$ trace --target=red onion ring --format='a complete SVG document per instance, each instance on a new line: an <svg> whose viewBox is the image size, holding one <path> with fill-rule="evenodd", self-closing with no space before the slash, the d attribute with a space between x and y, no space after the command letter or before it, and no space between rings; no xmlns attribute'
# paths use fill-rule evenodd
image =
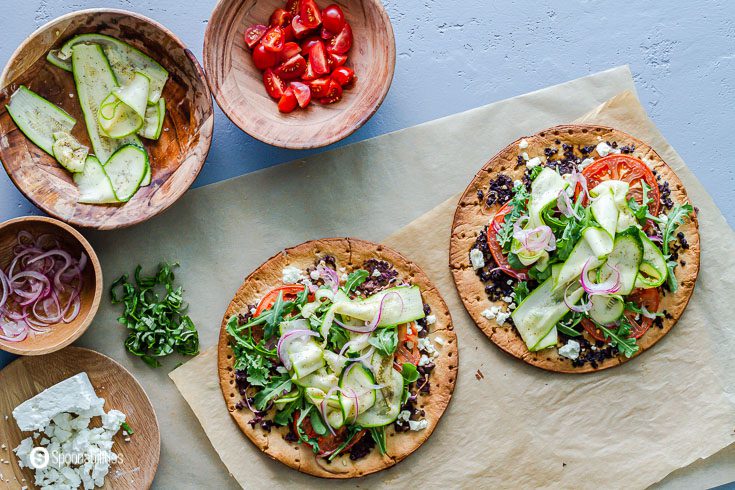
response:
<svg viewBox="0 0 735 490"><path fill-rule="evenodd" d="M613 266L610 266L615 275L611 275L607 280L601 283L597 284L589 280L588 273L591 267L591 259L588 259L585 264L582 270L579 282L587 293L591 295L608 294L616 293L621 287L619 270Z"/></svg>
<svg viewBox="0 0 735 490"><path fill-rule="evenodd" d="M519 219L514 225L513 237L521 243L523 248L531 252L539 252L543 250L552 251L556 249L556 239L550 227L546 225L541 225L535 228L527 230L523 229L520 223L523 219Z"/></svg>
<svg viewBox="0 0 735 490"><path fill-rule="evenodd" d="M336 323L341 327L352 332L359 333L370 333L377 329L378 324L380 323L385 305L386 298L393 296L396 296L399 300L401 304L401 313L404 307L403 300L397 292L393 291L387 293L382 297L377 314L370 323L368 323L364 326L357 326L347 325L339 321L335 317L334 322Z"/></svg>
<svg viewBox="0 0 735 490"><path fill-rule="evenodd" d="M568 299L568 291L570 286L575 283L571 283L565 288L564 297L564 302L567 307L572 311L580 313L584 313L588 312L591 308L591 302L588 301L587 303L582 302L580 305L571 304Z"/></svg>
<svg viewBox="0 0 735 490"><path fill-rule="evenodd" d="M649 311L647 309L644 305L641 305L640 310L641 308L641 313L645 318L654 319L658 316L656 314Z"/></svg>
<svg viewBox="0 0 735 490"><path fill-rule="evenodd" d="M336 271L330 268L325 266L320 263L317 267L317 271L326 284L331 287L332 291L336 294L339 288L340 281L339 276Z"/></svg>
<svg viewBox="0 0 735 490"><path fill-rule="evenodd" d="M319 335L318 333L310 330L300 329L287 331L279 340L277 346L277 353L284 367L288 370L290 370L292 366L290 360L285 352L289 344L298 337L308 336L315 337Z"/></svg>
<svg viewBox="0 0 735 490"><path fill-rule="evenodd" d="M560 211L567 217L574 217L579 220L582 218L577 212L574 208L574 206L568 194L564 188L560 192L557 198L557 206Z"/></svg>

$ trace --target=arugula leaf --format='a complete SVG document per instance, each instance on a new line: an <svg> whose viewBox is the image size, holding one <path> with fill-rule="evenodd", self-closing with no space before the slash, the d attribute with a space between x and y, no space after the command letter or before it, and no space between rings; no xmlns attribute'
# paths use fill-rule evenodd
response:
<svg viewBox="0 0 735 490"><path fill-rule="evenodd" d="M344 442L328 457L328 460L331 461L341 453L350 443L357 433L361 432L363 427L355 426L350 426L349 429L348 435Z"/></svg>
<svg viewBox="0 0 735 490"><path fill-rule="evenodd" d="M528 272L530 277L535 280L539 282L539 283L544 281L551 276L551 272L552 268L550 264L547 264L546 268L542 271L539 271L537 266L535 265L530 268Z"/></svg>
<svg viewBox="0 0 735 490"><path fill-rule="evenodd" d="M273 419L273 420L276 425L283 426L290 424L293 419L293 414L295 410L299 408L302 404L302 399L300 398L286 404L281 410L277 412Z"/></svg>
<svg viewBox="0 0 735 490"><path fill-rule="evenodd" d="M272 363L266 358L256 353L243 350L236 353L236 361L233 368L237 371L246 371L248 375L247 380L252 386L266 386L270 377L270 370Z"/></svg>
<svg viewBox="0 0 735 490"><path fill-rule="evenodd" d="M372 345L384 356L389 356L393 354L397 348L398 340L397 331L395 327L383 328L378 330L376 334L368 339L368 342Z"/></svg>
<svg viewBox="0 0 735 490"><path fill-rule="evenodd" d="M372 438L376 444L379 450L380 454L386 454L387 450L386 445L385 427L381 426L379 427L373 427L369 429Z"/></svg>
<svg viewBox="0 0 735 490"><path fill-rule="evenodd" d="M405 363L402 365L402 369L401 373L404 379L404 387L418 380L419 378L419 374L417 370L416 366L410 363Z"/></svg>
<svg viewBox="0 0 735 490"><path fill-rule="evenodd" d="M301 427L303 422L309 414L314 405L306 404L309 406L301 411L296 423L296 431L300 441L309 444L312 448L314 454L317 454L320 450L317 438L310 438L306 435Z"/></svg>
<svg viewBox="0 0 735 490"><path fill-rule="evenodd" d="M669 244L674 238L676 231L686 217L693 213L693 207L689 204L680 205L676 204L668 214L668 218L665 225L663 235L663 245L662 250L664 255L669 255Z"/></svg>
<svg viewBox="0 0 735 490"><path fill-rule="evenodd" d="M340 352L345 343L349 341L350 338L349 335L345 329L335 323L330 328L328 336L328 346L332 351ZM319 326L321 323L319 321Z"/></svg>
<svg viewBox="0 0 735 490"><path fill-rule="evenodd" d="M595 324L603 333L606 339L609 339L610 345L615 347L628 358L632 357L639 349L635 339L629 337L631 327L624 316L615 332L600 324Z"/></svg>
<svg viewBox="0 0 735 490"><path fill-rule="evenodd" d="M642 188L643 204L638 204L636 200L632 198L628 200L628 205L631 210L633 214L640 223L645 222L649 213L649 204L654 200L648 196L651 189L645 181L641 179Z"/></svg>
<svg viewBox="0 0 735 490"><path fill-rule="evenodd" d="M585 315L580 312L574 312L570 311L565 317L562 321L558 322L556 326L558 331L564 334L572 337L576 337L582 334L574 328L581 322Z"/></svg>
<svg viewBox="0 0 735 490"><path fill-rule="evenodd" d="M513 187L514 194L509 203L511 211L505 215L503 224L496 235L496 239L506 252L510 250L513 236L513 228L515 223L527 210L527 202L530 196L529 192L524 185L518 184Z"/></svg>
<svg viewBox="0 0 735 490"><path fill-rule="evenodd" d="M160 263L156 273L152 276L141 275L142 268L139 264L134 271L134 284L128 281L128 275L124 274L112 283L110 290L110 299L112 304L124 304L123 314L118 318L118 322L127 327L129 333L124 343L127 350L140 358L152 367L160 367L159 358L175 352L180 354L192 356L199 353L199 341L197 329L189 316L185 314L188 306L183 300L183 287L174 285L175 276L172 269L178 265L177 264Z"/></svg>
<svg viewBox="0 0 735 490"><path fill-rule="evenodd" d="M276 377L274 377L269 380L268 384L255 394L254 399L254 405L257 410L261 411L265 409L270 401L285 393L289 392L292 388L292 383L289 375L286 373Z"/></svg>
<svg viewBox="0 0 735 490"><path fill-rule="evenodd" d="M535 180L540 173L542 172L544 167L540 165L539 165L532 168L529 175L530 180Z"/></svg>
<svg viewBox="0 0 735 490"><path fill-rule="evenodd" d="M314 412L310 417L310 422L315 433L322 436L327 434L327 428L320 415L321 414Z"/></svg>
<svg viewBox="0 0 735 490"><path fill-rule="evenodd" d="M519 270L525 268L525 267L516 254L511 252L507 256L508 262L511 268L517 270Z"/></svg>
<svg viewBox="0 0 735 490"><path fill-rule="evenodd" d="M514 286L513 290L515 294L514 298L514 302L518 305L531 293L528 287L528 283L525 281L520 281Z"/></svg>
<svg viewBox="0 0 735 490"><path fill-rule="evenodd" d="M349 274L345 284L344 289L348 294L354 290L362 284L366 280L369 275L368 271L362 269L358 269Z"/></svg>

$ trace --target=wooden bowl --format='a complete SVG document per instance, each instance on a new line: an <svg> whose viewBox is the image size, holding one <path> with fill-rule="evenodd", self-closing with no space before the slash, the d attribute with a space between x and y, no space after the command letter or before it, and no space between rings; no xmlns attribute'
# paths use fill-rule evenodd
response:
<svg viewBox="0 0 735 490"><path fill-rule="evenodd" d="M48 217L27 216L13 219L0 223L0 266L5 270L11 260L13 247L17 244L17 233L26 230L35 236L46 233L59 237L62 246L74 257L79 257L83 251L88 257L88 263L82 272L83 280L80 311L72 322L55 324L49 332L28 337L20 342L9 342L0 340L0 349L14 354L35 356L54 352L72 343L84 333L92 321L98 309L102 294L103 282L101 267L96 254L87 240L77 231L67 224Z"/></svg>
<svg viewBox="0 0 735 490"><path fill-rule="evenodd" d="M210 147L213 127L213 109L211 95L200 66L193 55L176 36L158 23L135 13L109 9L91 9L65 15L39 28L15 51L0 78L0 159L13 182L25 196L46 213L76 226L103 229L115 229L139 223L163 211L177 200L192 184L204 163ZM77 204L78 192L70 173L23 135L6 111L5 106L11 94L22 84L63 108L78 121L72 133L84 144L90 146L72 75L50 64L45 58L49 50L58 47L74 35L91 32L110 35L134 46L158 61L170 72L163 94L167 110L162 137L157 141L143 140L151 159L152 181L150 186L142 187L128 203L113 205Z"/></svg>
<svg viewBox="0 0 735 490"><path fill-rule="evenodd" d="M7 488L19 488L23 485L33 486L33 471L28 468L21 469L12 451L29 433L21 433L11 413L16 406L47 388L81 372L86 372L98 396L105 399L104 410L117 409L126 414L126 420L134 431L128 442L121 430L114 436L112 450L120 456L118 462L112 465L105 481L104 489L135 490L150 488L157 470L160 456L160 432L156 413L147 395L133 375L117 362L107 356L85 348L69 347L61 351L40 357L17 359L0 372L0 413L9 417L0 417L0 438L6 449L0 453L7 463L2 466L3 478L9 481Z"/></svg>
<svg viewBox="0 0 735 490"><path fill-rule="evenodd" d="M319 7L323 8L332 3L339 4L353 30L354 41L346 65L353 68L358 79L354 87L344 92L343 101L325 106L313 102L306 110L298 109L288 115L279 113L276 102L268 96L263 85L263 74L253 65L251 53L244 42L244 31L253 24L267 24L272 10L285 4L284 0L220 0L213 12L205 33L203 61L210 86L217 102L229 119L245 132L268 144L291 149L305 149L326 146L347 137L360 127L375 113L387 94L393 77L396 57L394 36L389 17L379 0L318 0Z"/></svg>

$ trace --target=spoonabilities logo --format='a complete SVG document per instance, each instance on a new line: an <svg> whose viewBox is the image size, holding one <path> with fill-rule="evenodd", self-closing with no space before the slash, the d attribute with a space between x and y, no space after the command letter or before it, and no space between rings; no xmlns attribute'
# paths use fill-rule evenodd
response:
<svg viewBox="0 0 735 490"><path fill-rule="evenodd" d="M34 447L29 454L29 460L30 466L34 469L43 469L47 467L49 463L49 453L47 449L43 447Z"/></svg>

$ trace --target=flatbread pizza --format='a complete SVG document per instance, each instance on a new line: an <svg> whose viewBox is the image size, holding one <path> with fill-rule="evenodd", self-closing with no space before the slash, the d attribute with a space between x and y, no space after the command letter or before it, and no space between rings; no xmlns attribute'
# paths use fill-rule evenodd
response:
<svg viewBox="0 0 735 490"><path fill-rule="evenodd" d="M647 350L668 333L682 315L692 295L699 269L700 243L696 213L678 176L650 146L630 135L612 128L592 125L568 125L554 127L513 142L492 158L476 175L460 199L453 222L449 260L455 283L466 308L480 329L501 349L531 365L552 371L571 373L591 372L616 366Z"/></svg>
<svg viewBox="0 0 735 490"><path fill-rule="evenodd" d="M304 473L326 478L350 478L363 476L390 467L408 456L431 436L450 400L456 381L458 361L457 341L447 306L429 279L417 266L393 250L371 242L349 238L333 238L307 242L274 255L245 279L224 315L218 347L218 374L228 410L243 433L270 457Z"/></svg>

